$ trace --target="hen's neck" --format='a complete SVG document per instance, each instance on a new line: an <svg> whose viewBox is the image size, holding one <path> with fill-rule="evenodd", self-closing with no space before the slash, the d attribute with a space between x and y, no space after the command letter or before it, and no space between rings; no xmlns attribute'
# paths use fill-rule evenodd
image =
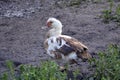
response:
<svg viewBox="0 0 120 80"><path fill-rule="evenodd" d="M62 28L56 28L58 29L54 28L52 29L50 29L47 34L47 38L55 36L58 36L62 34Z"/></svg>

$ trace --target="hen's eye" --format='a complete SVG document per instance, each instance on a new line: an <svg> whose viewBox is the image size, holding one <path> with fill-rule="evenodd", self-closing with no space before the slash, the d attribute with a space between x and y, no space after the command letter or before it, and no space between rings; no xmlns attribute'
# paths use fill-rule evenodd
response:
<svg viewBox="0 0 120 80"><path fill-rule="evenodd" d="M49 23L53 23L51 20Z"/></svg>

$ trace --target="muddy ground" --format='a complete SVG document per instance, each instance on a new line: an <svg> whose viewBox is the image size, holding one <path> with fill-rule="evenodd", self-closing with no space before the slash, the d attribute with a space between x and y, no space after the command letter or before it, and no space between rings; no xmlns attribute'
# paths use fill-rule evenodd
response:
<svg viewBox="0 0 120 80"><path fill-rule="evenodd" d="M55 17L59 19L60 19L64 26L63 29L63 34L65 34L76 38L88 46L90 54L91 53L97 53L97 52L105 50L108 45L111 44L115 44L120 45L120 28L115 22L111 22L107 24L103 22L101 18L99 17L102 13L102 11L109 8L109 3L103 0L104 1L98 2L83 2L79 5L69 5L71 0L65 0L67 1L59 0L0 0L0 73L1 73L7 70L5 63L6 60L12 60L15 64L16 66L22 63L23 64L29 64L38 65L40 61L49 60L49 56L45 53L45 51L43 47L43 43L45 38L45 34L48 30L46 27L46 20L50 17ZM87 62L80 62L83 72L87 72L86 65L88 65ZM119 4L120 4L120 1L115 0L114 4L115 6Z"/></svg>

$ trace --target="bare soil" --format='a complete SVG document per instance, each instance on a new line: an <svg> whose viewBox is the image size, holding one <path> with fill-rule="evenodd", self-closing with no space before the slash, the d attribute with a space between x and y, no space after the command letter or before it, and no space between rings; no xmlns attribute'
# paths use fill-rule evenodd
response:
<svg viewBox="0 0 120 80"><path fill-rule="evenodd" d="M50 17L55 17L59 19L63 24L64 25L63 30L63 34L65 34L73 37L79 40L88 46L90 54L91 53L97 53L100 51L104 51L110 43L111 44L115 44L120 45L120 28L115 22L111 22L107 24L105 24L99 16L102 14L102 11L109 8L109 3L105 1L97 2L99 3L89 2L83 2L79 5L68 6L69 2L68 0L64 1L64 0L59 1L57 0L0 0L0 73L1 73L7 70L5 63L6 60L12 60L17 67L20 64L28 64L37 65L42 61L46 60L50 60L49 56L46 53L44 49L43 44L45 38L45 34L48 30L46 27L46 20ZM86 73L90 71L87 70L88 66L87 68L88 63L86 62L82 62L80 61L81 66L80 67L82 71ZM120 4L120 1L115 0L114 5L116 5Z"/></svg>

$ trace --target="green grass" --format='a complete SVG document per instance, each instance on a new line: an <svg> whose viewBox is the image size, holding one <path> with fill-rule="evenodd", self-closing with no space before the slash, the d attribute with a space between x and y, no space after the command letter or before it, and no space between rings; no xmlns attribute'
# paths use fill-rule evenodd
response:
<svg viewBox="0 0 120 80"><path fill-rule="evenodd" d="M50 61L46 61L40 64L42 65L40 67L36 67L29 65L22 65L20 66L20 70L17 74L16 76L15 71L15 69L13 63L11 61L7 61L7 65L10 71L11 72L8 72L4 73L0 80L65 80L66 76L66 73L65 72L61 72L59 69L59 68L55 62Z"/></svg>
<svg viewBox="0 0 120 80"><path fill-rule="evenodd" d="M70 0L69 6L79 6L79 5L83 3L81 2L91 2L96 3L102 1L100 0Z"/></svg>
<svg viewBox="0 0 120 80"><path fill-rule="evenodd" d="M40 63L40 66L35 66L37 67L30 65L20 65L19 71L14 71L16 70L12 62L11 61L7 61L6 64L9 70L10 71L5 72L0 78L0 80L66 80L67 78L67 74L66 72L62 72L60 71L58 66L55 62L51 61L45 61ZM84 76L84 79L82 80L92 80L90 79L99 80L120 80L120 75L119 77L120 73L120 46L112 45L110 45L107 50L103 52L99 52L98 57L98 59L94 58L93 58L89 61L90 65L93 70L92 72L93 74L89 76ZM73 72L74 80L76 80L77 75L81 74L80 71L81 70L74 69L75 71Z"/></svg>
<svg viewBox="0 0 120 80"><path fill-rule="evenodd" d="M82 0L71 0L69 4L69 6L77 6L81 4Z"/></svg>
<svg viewBox="0 0 120 80"><path fill-rule="evenodd" d="M101 52L97 55L99 55L99 59L97 59L93 58L91 62L92 65L96 66L95 69L95 71L92 77L93 77L97 80L120 80L120 47L119 47L115 45L110 45L107 51L103 52Z"/></svg>
<svg viewBox="0 0 120 80"><path fill-rule="evenodd" d="M100 16L103 18L103 22L108 23L112 21L118 23L116 24L120 25L120 4L115 7L114 3L114 1L112 0L110 0L109 5L109 9L105 10L103 10L103 14ZM113 10L113 8L114 6L115 8L115 10Z"/></svg>

